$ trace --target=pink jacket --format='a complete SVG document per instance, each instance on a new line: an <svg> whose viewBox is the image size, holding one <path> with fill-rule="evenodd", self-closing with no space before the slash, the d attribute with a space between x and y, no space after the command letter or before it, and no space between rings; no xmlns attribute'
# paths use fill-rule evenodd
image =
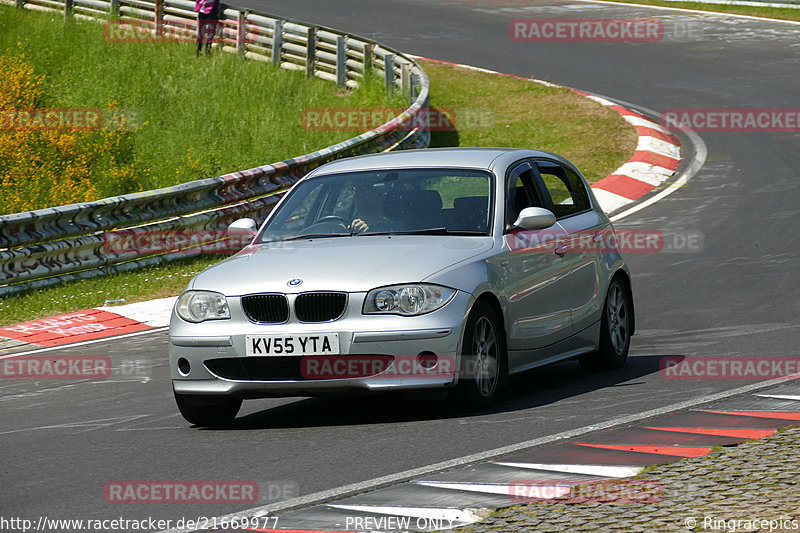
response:
<svg viewBox="0 0 800 533"><path fill-rule="evenodd" d="M216 6L218 0L196 0L194 11L200 13L207 14L211 13Z"/></svg>

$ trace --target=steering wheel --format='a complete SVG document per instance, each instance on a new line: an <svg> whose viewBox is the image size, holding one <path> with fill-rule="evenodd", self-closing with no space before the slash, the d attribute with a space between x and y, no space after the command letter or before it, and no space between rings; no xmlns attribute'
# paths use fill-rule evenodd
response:
<svg viewBox="0 0 800 533"><path fill-rule="evenodd" d="M331 215L321 217L321 218L314 222L314 225L324 222L337 221L349 227L350 221L341 216Z"/></svg>
<svg viewBox="0 0 800 533"><path fill-rule="evenodd" d="M348 230L350 223L350 221L342 217L334 215L329 215L320 218L312 224L304 229L304 232L334 231L337 226L343 230ZM336 224L336 226L332 226L332 224Z"/></svg>

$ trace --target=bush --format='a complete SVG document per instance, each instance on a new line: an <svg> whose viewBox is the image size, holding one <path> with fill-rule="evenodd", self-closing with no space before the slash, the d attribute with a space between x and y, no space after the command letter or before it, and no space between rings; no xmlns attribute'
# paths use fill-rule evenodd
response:
<svg viewBox="0 0 800 533"><path fill-rule="evenodd" d="M134 178L132 133L119 128L120 124L105 124L98 129L90 130L75 126L57 130L36 123L37 111L43 112L51 101L43 89L44 76L36 74L33 66L22 53L0 55L0 113L3 113L0 134L0 183L3 193L0 197L0 213L22 212L49 206L88 201L97 199L97 181L111 180L128 189ZM116 110L116 102L110 101L109 110ZM22 123L24 117L32 117L27 123Z"/></svg>

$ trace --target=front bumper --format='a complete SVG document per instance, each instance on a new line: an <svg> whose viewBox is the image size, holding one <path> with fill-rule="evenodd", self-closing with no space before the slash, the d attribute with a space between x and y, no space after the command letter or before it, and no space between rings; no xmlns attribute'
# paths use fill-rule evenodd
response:
<svg viewBox="0 0 800 533"><path fill-rule="evenodd" d="M173 309L169 337L170 369L174 390L181 394L216 395L246 398L296 396L310 396L360 392L396 391L451 387L456 383L456 373L438 372L435 367L432 372L397 374L391 366L384 372L362 377L346 377L334 379L307 379L290 371L272 372L275 356L260 358L245 355L245 335L262 334L307 335L338 333L340 356L327 356L346 360L351 356L388 355L400 357L395 362L406 362L424 352L439 356L439 366L458 368L462 333L471 296L459 291L449 303L442 308L426 315L411 317L391 315L361 315L363 295L351 294L347 310L340 320L322 323L302 323L295 321L274 325L253 324L243 315L237 298L229 298L232 319L191 324L179 319ZM258 371L220 371L220 368L257 367ZM185 374L178 369L178 362L183 358L191 370ZM292 361L293 357L281 357L287 365L299 364Z"/></svg>

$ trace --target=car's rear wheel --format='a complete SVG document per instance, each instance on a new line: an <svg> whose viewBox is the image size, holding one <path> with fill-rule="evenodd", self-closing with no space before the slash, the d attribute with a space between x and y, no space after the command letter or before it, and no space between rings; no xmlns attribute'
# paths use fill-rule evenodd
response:
<svg viewBox="0 0 800 533"><path fill-rule="evenodd" d="M180 412L184 419L192 424L200 426L213 426L229 424L236 416L242 404L242 399L210 396L180 394L175 392L175 399Z"/></svg>
<svg viewBox="0 0 800 533"><path fill-rule="evenodd" d="M582 366L590 370L611 370L621 367L627 359L630 345L630 332L632 324L632 308L630 291L625 283L618 278L614 278L608 289L601 320L601 328L599 342L599 349L595 352L582 356L579 360Z"/></svg>
<svg viewBox="0 0 800 533"><path fill-rule="evenodd" d="M484 302L477 302L473 308L467 321L462 351L461 368L456 394L459 408L473 410L485 409L494 402L503 377L506 362L505 341L498 316L492 307Z"/></svg>

